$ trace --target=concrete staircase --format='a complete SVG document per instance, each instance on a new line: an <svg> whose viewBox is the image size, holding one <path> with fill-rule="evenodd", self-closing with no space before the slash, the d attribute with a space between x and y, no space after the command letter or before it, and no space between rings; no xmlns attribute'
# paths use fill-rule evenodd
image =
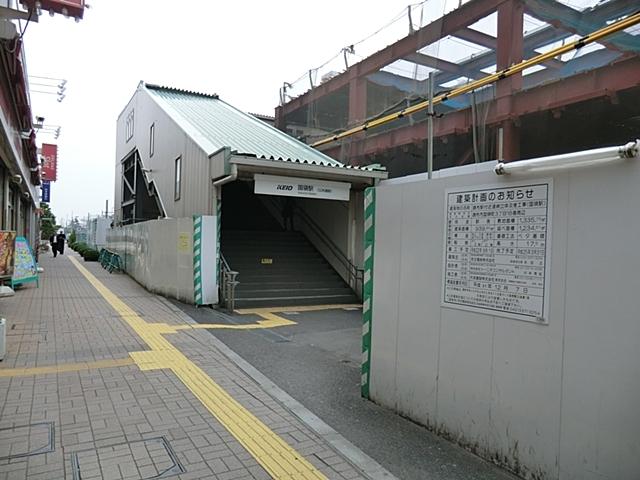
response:
<svg viewBox="0 0 640 480"><path fill-rule="evenodd" d="M280 231L245 231L229 230L222 233L222 251L231 269L239 272L238 279L240 283L236 290L236 308L338 304L359 303L358 298L351 289L301 233Z"/></svg>

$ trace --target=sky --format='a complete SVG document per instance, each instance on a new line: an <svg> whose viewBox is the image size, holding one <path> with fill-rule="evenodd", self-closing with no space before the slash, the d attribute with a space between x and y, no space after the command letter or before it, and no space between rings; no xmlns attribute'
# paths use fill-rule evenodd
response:
<svg viewBox="0 0 640 480"><path fill-rule="evenodd" d="M58 181L51 186L51 208L62 225L74 216L83 217L104 212L107 199L112 210L114 188L116 119L141 81L217 94L227 102L245 111L273 115L279 100L279 89L285 81L292 82L310 69L339 53L342 48L369 35L398 15L408 4L407 0L326 0L322 2L192 0L188 2L161 0L88 0L90 7L79 24L59 15L51 17L44 11L37 23L29 24L24 36L27 68L31 83L44 82L35 76L67 79L66 98L58 103L55 95L31 93L33 115L45 117L45 125L61 125L61 136L56 140L48 134L38 134L38 143L58 143ZM53 90L32 85L31 90Z"/></svg>

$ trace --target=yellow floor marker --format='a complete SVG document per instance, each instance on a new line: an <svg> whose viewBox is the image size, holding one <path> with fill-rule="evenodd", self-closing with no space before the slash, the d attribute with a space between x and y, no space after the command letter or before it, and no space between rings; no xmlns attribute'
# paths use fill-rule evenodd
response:
<svg viewBox="0 0 640 480"><path fill-rule="evenodd" d="M240 324L236 325L232 324L204 324L184 325L173 327L177 330L198 329L221 329L244 330L264 329L295 325L298 323L275 315L265 314L261 314L259 315L265 319L263 320L259 320L254 324Z"/></svg>
<svg viewBox="0 0 640 480"><path fill-rule="evenodd" d="M327 479L324 475L217 384L202 370L177 349L161 335L175 332L178 328L170 325L147 323L74 258L69 257L73 264L122 318L150 347L152 351L132 352L131 357L141 370L170 369L218 420L254 457L259 464L275 479L289 479L314 480ZM267 321L277 319L264 317Z"/></svg>

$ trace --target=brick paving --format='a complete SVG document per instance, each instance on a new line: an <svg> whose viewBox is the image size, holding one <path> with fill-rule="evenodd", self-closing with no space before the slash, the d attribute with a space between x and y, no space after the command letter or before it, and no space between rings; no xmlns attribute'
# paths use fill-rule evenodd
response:
<svg viewBox="0 0 640 480"><path fill-rule="evenodd" d="M148 351L149 347L85 278L66 255L53 259L45 253L39 262L44 268L39 289L32 283L18 289L15 296L0 299L0 313L7 321L7 354L0 366L0 480L29 479L108 479L112 480L162 478L239 480L272 478L256 459L209 411L170 369L143 370L135 364L128 364L129 353ZM163 336L176 348L246 409L330 480L366 478L338 452L265 391L216 348L213 337L205 330L185 329ZM126 275L106 273L97 263L82 263L89 271L148 323L175 325L193 324L192 320L168 302L146 291ZM14 370L65 365L73 371L40 369L36 375L24 371L14 376ZM281 478L299 478L295 475Z"/></svg>

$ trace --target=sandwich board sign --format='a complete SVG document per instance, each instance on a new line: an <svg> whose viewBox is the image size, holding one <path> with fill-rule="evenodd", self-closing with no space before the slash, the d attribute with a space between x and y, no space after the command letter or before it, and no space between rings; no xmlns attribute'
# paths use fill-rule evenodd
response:
<svg viewBox="0 0 640 480"><path fill-rule="evenodd" d="M15 239L15 259L13 275L11 281L11 287L14 288L14 286L30 282L36 282L37 287L39 278L37 270L37 267L33 253L29 244L25 237L20 236Z"/></svg>

